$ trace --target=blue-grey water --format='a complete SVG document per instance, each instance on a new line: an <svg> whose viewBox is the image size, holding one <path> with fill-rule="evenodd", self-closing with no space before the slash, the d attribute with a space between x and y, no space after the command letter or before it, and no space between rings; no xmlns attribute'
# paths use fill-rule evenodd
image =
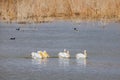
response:
<svg viewBox="0 0 120 80"><path fill-rule="evenodd" d="M101 22L87 22L83 21L79 24L74 22L68 21L56 21L54 22L49 23L33 24L21 24L11 23L13 24L0 23L0 80L119 80L120 78L120 23L118 23L110 22L105 25L101 24ZM68 59L48 58L49 59L38 60L34 60L30 58L30 56L31 52L41 50L45 50L53 57L57 57L58 53L63 50L64 49L70 50L70 55L71 53L72 58ZM78 60L75 58L75 54L84 50L85 49L86 49L88 54L88 58L86 60L82 59ZM11 37L15 37L15 40L10 40ZM74 28L77 28L78 31L75 31ZM15 30L20 27L20 30Z"/></svg>

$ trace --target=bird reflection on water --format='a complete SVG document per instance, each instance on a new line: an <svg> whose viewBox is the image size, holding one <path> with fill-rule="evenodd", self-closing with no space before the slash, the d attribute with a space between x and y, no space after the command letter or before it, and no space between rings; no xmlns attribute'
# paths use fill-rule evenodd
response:
<svg viewBox="0 0 120 80"><path fill-rule="evenodd" d="M86 59L74 59L64 58L61 58L57 59L58 61L58 65L60 69L70 70L68 69L72 67L74 66L74 68L78 69L82 69L86 67L87 62ZM57 60L52 59L48 59L44 58L46 59L32 59L32 64L36 66L37 65L42 68L45 67L49 67L50 65L56 67L54 66L58 66L54 64L57 64L56 61Z"/></svg>
<svg viewBox="0 0 120 80"><path fill-rule="evenodd" d="M80 59L76 59L76 61L77 65L82 67L86 67L86 63L87 63L86 59L82 58Z"/></svg>
<svg viewBox="0 0 120 80"><path fill-rule="evenodd" d="M46 58L42 59L32 59L32 63L34 64L47 65L48 59Z"/></svg>
<svg viewBox="0 0 120 80"><path fill-rule="evenodd" d="M59 58L59 66L65 66L63 67L69 66L69 58Z"/></svg>
<svg viewBox="0 0 120 80"><path fill-rule="evenodd" d="M73 62L69 60L71 59L65 58L59 58L59 66L61 66L66 67L71 66L72 63ZM82 58L74 60L72 58L73 61L75 64L72 64L80 67L86 67L87 62L86 59ZM76 62L74 62L74 61L75 61Z"/></svg>

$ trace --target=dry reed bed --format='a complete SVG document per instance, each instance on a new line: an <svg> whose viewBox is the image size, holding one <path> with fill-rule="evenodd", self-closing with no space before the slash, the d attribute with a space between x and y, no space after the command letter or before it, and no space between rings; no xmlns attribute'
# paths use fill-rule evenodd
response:
<svg viewBox="0 0 120 80"><path fill-rule="evenodd" d="M46 21L50 21L56 18L61 19L76 19L74 18L83 19L113 19L119 21L120 21L120 0L0 0L0 20L3 21L15 21L22 22L20 21L27 22L37 22Z"/></svg>

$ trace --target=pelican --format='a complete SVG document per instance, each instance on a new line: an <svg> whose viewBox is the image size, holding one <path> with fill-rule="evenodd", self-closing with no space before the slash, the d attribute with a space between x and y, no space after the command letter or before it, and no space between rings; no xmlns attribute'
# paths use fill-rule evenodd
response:
<svg viewBox="0 0 120 80"><path fill-rule="evenodd" d="M45 51L42 52L43 58L47 58L50 57L48 53Z"/></svg>
<svg viewBox="0 0 120 80"><path fill-rule="evenodd" d="M83 53L77 53L76 56L77 59L83 58L87 58L87 51L85 49Z"/></svg>
<svg viewBox="0 0 120 80"><path fill-rule="evenodd" d="M33 59L42 59L42 57L41 52L37 52L36 54L36 52L32 52L31 55Z"/></svg>
<svg viewBox="0 0 120 80"><path fill-rule="evenodd" d="M43 52L41 51L37 51L37 53L42 59L43 57Z"/></svg>
<svg viewBox="0 0 120 80"><path fill-rule="evenodd" d="M70 55L68 50L67 52L65 48L64 51L65 52L59 52L58 54L59 58L70 58Z"/></svg>

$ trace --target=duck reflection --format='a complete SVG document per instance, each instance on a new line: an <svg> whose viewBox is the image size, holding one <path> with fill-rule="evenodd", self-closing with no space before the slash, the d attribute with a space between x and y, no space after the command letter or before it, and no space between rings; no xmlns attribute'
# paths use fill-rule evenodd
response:
<svg viewBox="0 0 120 80"><path fill-rule="evenodd" d="M69 66L69 59L67 58L59 58L59 66L65 66L63 67Z"/></svg>
<svg viewBox="0 0 120 80"><path fill-rule="evenodd" d="M86 67L86 61L87 63L86 59L82 58L78 59L76 59L76 61L77 65L82 67Z"/></svg>

